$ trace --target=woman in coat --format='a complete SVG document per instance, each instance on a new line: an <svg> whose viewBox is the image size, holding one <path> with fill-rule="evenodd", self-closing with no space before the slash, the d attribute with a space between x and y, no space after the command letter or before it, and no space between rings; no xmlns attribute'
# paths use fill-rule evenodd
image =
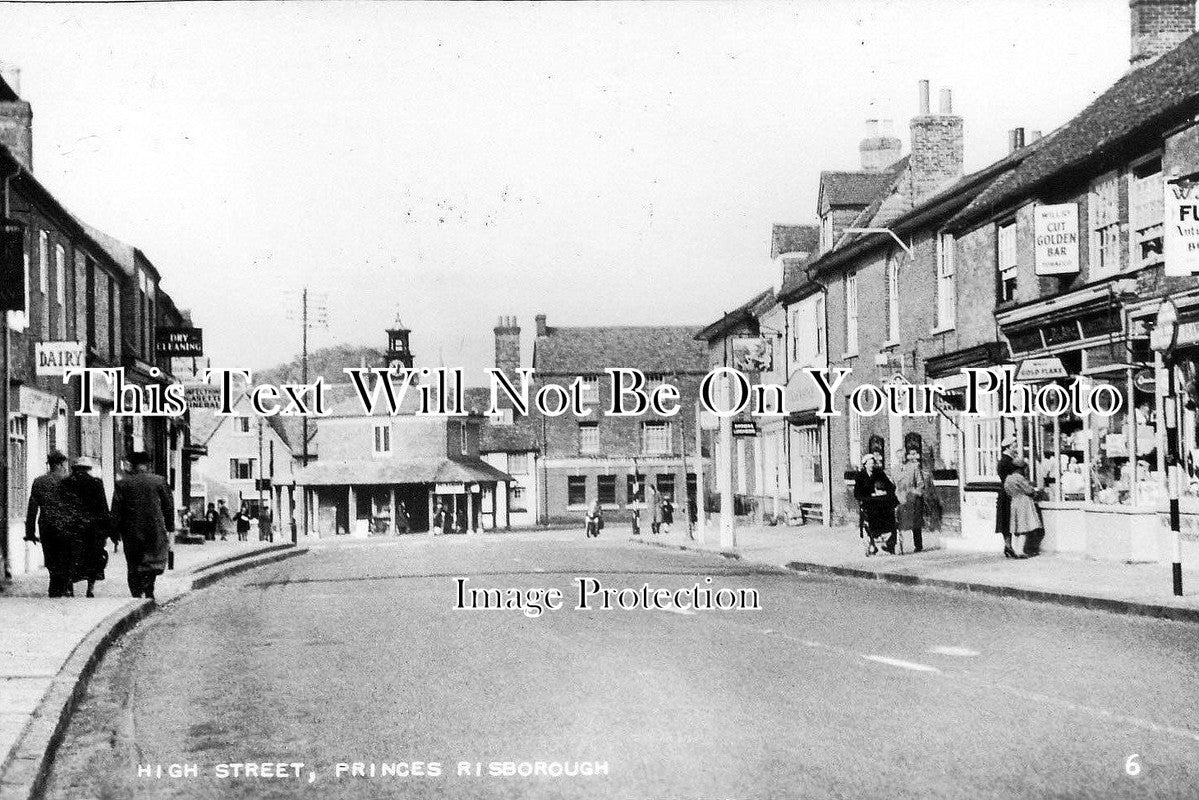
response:
<svg viewBox="0 0 1199 800"><path fill-rule="evenodd" d="M1035 499L1037 491L1028 478L1028 465L1024 458L1018 455L1013 460L1013 471L1005 478L1004 491L1010 500L1010 522L1012 535L1025 537L1024 551L1022 555L1016 554L1010 547L1005 550L1005 556L1012 558L1024 558L1039 554L1039 546L1044 533L1043 524Z"/></svg>
<svg viewBox="0 0 1199 800"><path fill-rule="evenodd" d="M1011 499L1005 489L1007 477L1014 471L1014 458L1016 454L1017 438L1009 435L1003 439L1001 455L997 465L997 474L1000 485L996 500L996 532L1002 536L1004 544L1004 553L1006 557L1013 558L1017 556L1012 547L1012 535L1010 519Z"/></svg>
<svg viewBox="0 0 1199 800"><path fill-rule="evenodd" d="M585 534L587 538L599 537L599 532L602 528L602 510L598 498L592 502L585 517Z"/></svg>
<svg viewBox="0 0 1199 800"><path fill-rule="evenodd" d="M940 529L941 510L931 471L924 467L919 449L912 447L907 450L904 463L900 468L896 484L896 494L899 502L897 523L899 530L912 531L914 552L922 552L922 535L925 530L934 531Z"/></svg>
<svg viewBox="0 0 1199 800"><path fill-rule="evenodd" d="M863 458L861 470L855 479L854 495L859 505L862 520L871 539L870 552L878 552L877 540L887 534L881 549L894 555L897 538L897 529L895 511L898 502L894 485L881 466L881 460L876 454L869 454Z"/></svg>

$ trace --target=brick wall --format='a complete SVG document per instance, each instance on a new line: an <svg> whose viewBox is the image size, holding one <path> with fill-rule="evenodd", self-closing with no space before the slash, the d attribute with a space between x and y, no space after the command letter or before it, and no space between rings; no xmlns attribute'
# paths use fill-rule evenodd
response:
<svg viewBox="0 0 1199 800"><path fill-rule="evenodd" d="M1145 64L1174 48L1195 31L1195 0L1133 0L1130 4L1131 63L1135 67Z"/></svg>

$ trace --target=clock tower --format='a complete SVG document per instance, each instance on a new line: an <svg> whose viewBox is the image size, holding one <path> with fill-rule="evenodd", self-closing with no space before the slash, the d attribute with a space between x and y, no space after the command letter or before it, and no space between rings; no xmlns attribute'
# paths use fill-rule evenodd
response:
<svg viewBox="0 0 1199 800"><path fill-rule="evenodd" d="M396 319L387 331L388 337L388 346L386 355L388 367L396 371L413 369L413 356L410 349L409 337L411 332L404 324L397 313Z"/></svg>

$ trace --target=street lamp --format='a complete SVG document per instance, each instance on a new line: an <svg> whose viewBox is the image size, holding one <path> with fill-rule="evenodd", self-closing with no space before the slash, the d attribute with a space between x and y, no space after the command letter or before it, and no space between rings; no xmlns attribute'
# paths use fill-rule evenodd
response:
<svg viewBox="0 0 1199 800"><path fill-rule="evenodd" d="M1179 497L1181 488L1182 474L1179 455L1180 447L1177 412L1174 355L1173 351L1177 340L1178 328L1178 311L1173 302L1166 297L1159 307L1150 337L1150 346L1161 355L1166 371L1166 386L1163 410L1167 429L1166 438L1166 462L1170 525L1172 537L1172 572L1173 592L1175 596L1183 596L1181 560L1181 539Z"/></svg>

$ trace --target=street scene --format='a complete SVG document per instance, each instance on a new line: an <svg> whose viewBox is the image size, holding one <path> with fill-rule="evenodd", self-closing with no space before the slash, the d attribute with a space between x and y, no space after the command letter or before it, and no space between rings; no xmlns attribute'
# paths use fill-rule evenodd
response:
<svg viewBox="0 0 1199 800"><path fill-rule="evenodd" d="M811 0L710 3L7 4L0 13L0 559L0 800L185 797L996 797L1191 797L1199 776L1195 630L1199 620L1199 42L1196 0Z"/></svg>

